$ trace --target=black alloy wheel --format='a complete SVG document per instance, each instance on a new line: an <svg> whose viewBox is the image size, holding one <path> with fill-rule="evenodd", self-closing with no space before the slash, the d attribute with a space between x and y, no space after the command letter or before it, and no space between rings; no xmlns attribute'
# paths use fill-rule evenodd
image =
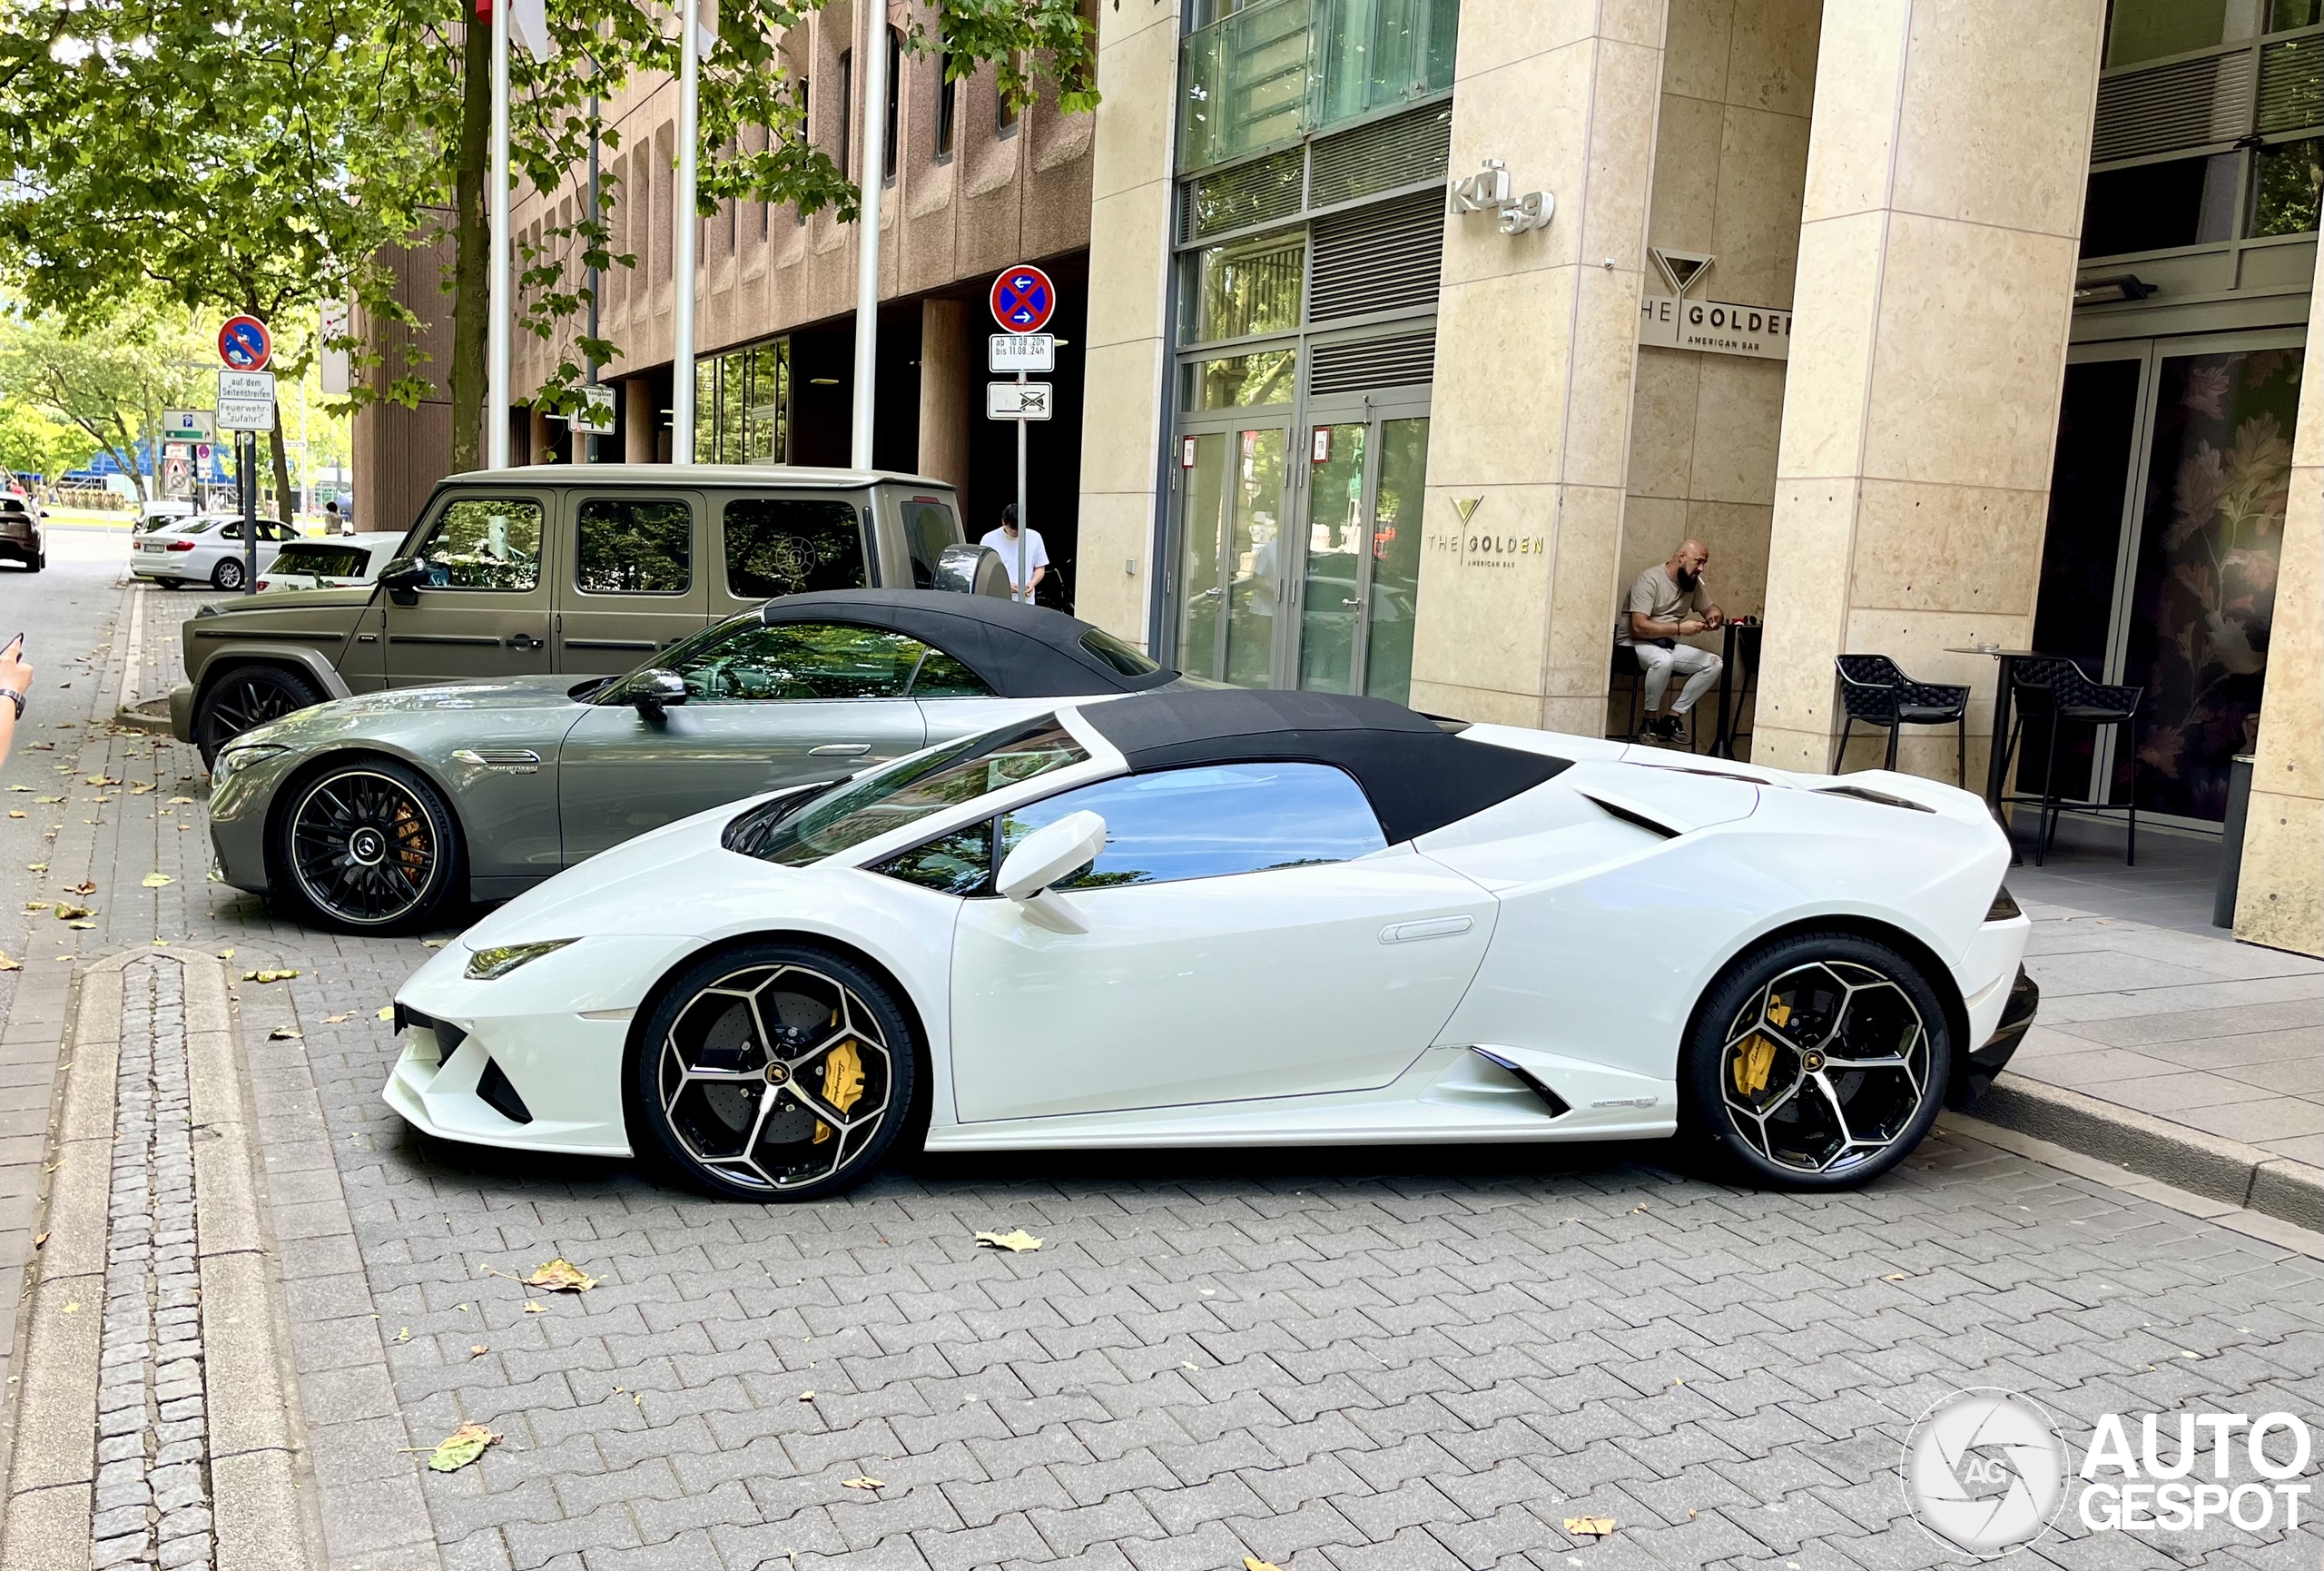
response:
<svg viewBox="0 0 2324 1571"><path fill-rule="evenodd" d="M1921 966L1890 945L1846 933L1812 933L1770 941L1739 957L1708 991L1689 1027L1681 1069L1682 1129L1753 1181L1804 1191L1854 1188L1885 1172L1908 1155L1932 1127L1946 1092L1955 1042L1940 996Z"/></svg>
<svg viewBox="0 0 2324 1571"><path fill-rule="evenodd" d="M324 696L301 674L271 666L250 666L235 669L211 685L202 697L194 722L195 739L205 766L212 766L223 745L245 732L322 701Z"/></svg>
<svg viewBox="0 0 2324 1571"><path fill-rule="evenodd" d="M222 591L233 592L242 588L245 578L245 567L239 557L228 556L221 559L213 569L211 578L212 587Z"/></svg>
<svg viewBox="0 0 2324 1571"><path fill-rule="evenodd" d="M278 814L270 883L316 924L342 932L400 931L428 926L465 885L464 853L452 811L439 793L414 770L389 759L365 759L335 766L292 784Z"/></svg>
<svg viewBox="0 0 2324 1571"><path fill-rule="evenodd" d="M907 1018L881 981L845 957L808 945L766 939L699 959L674 980L634 1044L628 1072L632 1146L651 1162L714 1196L746 1200L794 1200L830 1195L853 1186L876 1168L914 1113L914 1095L923 1078L919 1047Z"/></svg>

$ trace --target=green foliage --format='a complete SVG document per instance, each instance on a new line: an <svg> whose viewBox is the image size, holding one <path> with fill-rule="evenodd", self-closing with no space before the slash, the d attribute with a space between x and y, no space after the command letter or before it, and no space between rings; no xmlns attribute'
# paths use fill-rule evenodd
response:
<svg viewBox="0 0 2324 1571"><path fill-rule="evenodd" d="M189 363L206 344L181 313L150 308L120 313L109 331L87 336L68 332L55 318L25 319L0 314L0 393L8 408L28 410L78 431L86 444L74 467L103 450L134 480L143 495L152 495L150 478L137 472L138 444L157 430L161 410L207 401L213 384L210 375Z"/></svg>
<svg viewBox="0 0 2324 1571"><path fill-rule="evenodd" d="M52 482L61 474L84 467L97 452L99 444L80 428L56 420L36 406L14 400L0 400L0 469L12 472L35 474Z"/></svg>

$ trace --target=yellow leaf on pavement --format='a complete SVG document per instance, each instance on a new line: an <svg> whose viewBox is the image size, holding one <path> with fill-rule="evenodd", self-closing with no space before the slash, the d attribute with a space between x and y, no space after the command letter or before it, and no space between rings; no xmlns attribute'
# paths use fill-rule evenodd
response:
<svg viewBox="0 0 2324 1571"><path fill-rule="evenodd" d="M1251 1556L1244 1557L1244 1566L1246 1571L1280 1571L1279 1567L1271 1563Z"/></svg>
<svg viewBox="0 0 2324 1571"><path fill-rule="evenodd" d="M1007 1250L1013 1253L1038 1250L1046 1240L1031 1235L1020 1228L1006 1233L991 1231L980 1231L975 1234L975 1240L980 1245Z"/></svg>
<svg viewBox="0 0 2324 1571"><path fill-rule="evenodd" d="M17 819L23 819L28 816L27 813L19 809L13 809L8 811L8 817Z"/></svg>
<svg viewBox="0 0 2324 1571"><path fill-rule="evenodd" d="M33 863L27 865L27 870L32 872L40 873L48 871L49 865L45 863Z"/></svg>
<svg viewBox="0 0 2324 1571"><path fill-rule="evenodd" d="M381 1007L378 1012L377 1018L383 1021L391 1021L394 1017L394 1009L392 1005Z"/></svg>
<svg viewBox="0 0 2324 1571"><path fill-rule="evenodd" d="M296 1028L286 1026L277 1026L269 1033L269 1041L287 1041L302 1039L302 1033Z"/></svg>
<svg viewBox="0 0 2324 1571"><path fill-rule="evenodd" d="M74 921L67 924L68 929L78 930L92 930L95 924L87 921Z"/></svg>
<svg viewBox="0 0 2324 1571"><path fill-rule="evenodd" d="M548 1312L547 1305L539 1302L527 1299L524 1305L524 1312L530 1314L544 1314Z"/></svg>
<svg viewBox="0 0 2324 1571"><path fill-rule="evenodd" d="M149 888L158 888L166 886L175 882L173 877L155 872L148 874L141 881L143 886Z"/></svg>
<svg viewBox="0 0 2324 1571"><path fill-rule="evenodd" d="M271 983L294 978L300 974L298 970L277 970L267 969L251 971L243 973L242 981Z"/></svg>
<svg viewBox="0 0 2324 1571"><path fill-rule="evenodd" d="M54 909L57 919L68 921L78 918L85 918L93 915L94 912L89 908L79 906L64 902L57 902Z"/></svg>
<svg viewBox="0 0 2324 1571"><path fill-rule="evenodd" d="M230 947L218 952L218 959L228 960L233 958L236 952L233 948Z"/></svg>
<svg viewBox="0 0 2324 1571"><path fill-rule="evenodd" d="M168 799L168 803L172 805L191 805L196 800L192 797L182 795L176 795Z"/></svg>
<svg viewBox="0 0 2324 1571"><path fill-rule="evenodd" d="M860 1476L842 1481L844 1487L870 1491L875 1491L885 1487L884 1482L872 1477Z"/></svg>
<svg viewBox="0 0 2324 1571"><path fill-rule="evenodd" d="M597 1280L582 1271L561 1256L537 1267L532 1275L525 1280L525 1285L557 1291L579 1292L587 1290L597 1285Z"/></svg>
<svg viewBox="0 0 2324 1571"><path fill-rule="evenodd" d="M22 964L4 953L0 953L0 971L19 971L23 969Z"/></svg>
<svg viewBox="0 0 2324 1571"><path fill-rule="evenodd" d="M1564 1526L1566 1532L1571 1535L1602 1537L1611 1535L1618 1526L1616 1518L1600 1517L1565 1517Z"/></svg>
<svg viewBox="0 0 2324 1571"><path fill-rule="evenodd" d="M455 1471L476 1461L488 1447L499 1441L502 1437L483 1425L469 1423L461 1426L438 1444L430 1454L428 1466L432 1470L441 1472Z"/></svg>
<svg viewBox="0 0 2324 1571"><path fill-rule="evenodd" d="M46 805L58 805L66 802L68 798L63 795L39 795L35 797L36 803Z"/></svg>
<svg viewBox="0 0 2324 1571"><path fill-rule="evenodd" d="M342 1023L353 1018L352 1013L341 1013L327 1015L324 1021L325 1024L336 1024Z"/></svg>

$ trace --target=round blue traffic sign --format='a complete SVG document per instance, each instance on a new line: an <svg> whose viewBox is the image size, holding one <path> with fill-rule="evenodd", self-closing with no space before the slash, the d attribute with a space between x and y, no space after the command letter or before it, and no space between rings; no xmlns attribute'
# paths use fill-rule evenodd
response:
<svg viewBox="0 0 2324 1571"><path fill-rule="evenodd" d="M261 321L248 314L238 314L227 320L219 331L218 346L222 360L230 369L240 371L256 371L263 370L271 360L271 347L270 331Z"/></svg>
<svg viewBox="0 0 2324 1571"><path fill-rule="evenodd" d="M1035 266L1017 266L1001 272L991 287L990 302L992 318L1006 331L1021 334L1039 332L1048 322L1056 306L1055 290L1047 273Z"/></svg>

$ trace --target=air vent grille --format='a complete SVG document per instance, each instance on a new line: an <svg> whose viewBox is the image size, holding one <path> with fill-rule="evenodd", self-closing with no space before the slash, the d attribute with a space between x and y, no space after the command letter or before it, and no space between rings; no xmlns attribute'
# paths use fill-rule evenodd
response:
<svg viewBox="0 0 2324 1571"><path fill-rule="evenodd" d="M2324 124L2324 38L2308 37L2270 44L2262 51L2259 98L2258 129L2264 133L2293 131Z"/></svg>
<svg viewBox="0 0 2324 1571"><path fill-rule="evenodd" d="M1423 180L1442 179L1447 171L1452 113L1449 102L1367 124L1314 143L1308 204L1320 208Z"/></svg>
<svg viewBox="0 0 2324 1571"><path fill-rule="evenodd" d="M1312 352L1309 392L1317 397L1429 382L1433 378L1433 331L1359 342L1317 345Z"/></svg>
<svg viewBox="0 0 2324 1571"><path fill-rule="evenodd" d="M1305 149L1293 148L1183 185L1180 229L1185 239L1196 240L1299 212Z"/></svg>
<svg viewBox="0 0 2324 1571"><path fill-rule="evenodd" d="M1308 316L1317 322L1434 301L1441 268L1444 222L1442 199L1431 192L1328 217L1315 222Z"/></svg>
<svg viewBox="0 0 2324 1571"><path fill-rule="evenodd" d="M2235 140L2250 131L2252 108L2250 50L2164 64L2106 78L2099 87L2092 158L2095 164Z"/></svg>

